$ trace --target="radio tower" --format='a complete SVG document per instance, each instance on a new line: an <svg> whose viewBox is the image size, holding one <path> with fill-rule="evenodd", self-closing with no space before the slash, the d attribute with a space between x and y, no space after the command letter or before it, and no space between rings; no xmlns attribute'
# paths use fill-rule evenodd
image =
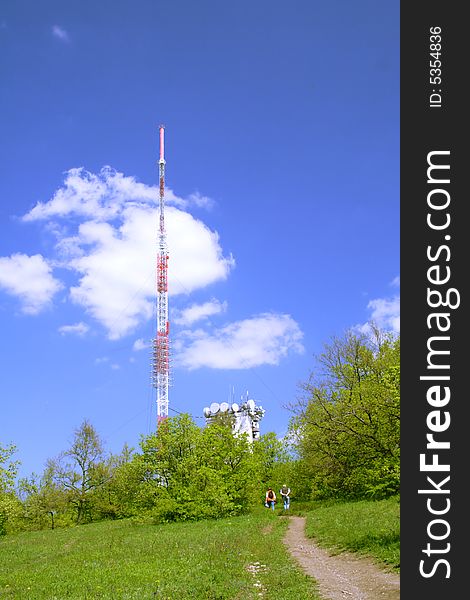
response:
<svg viewBox="0 0 470 600"><path fill-rule="evenodd" d="M164 146L164 126L160 125L159 129L160 149L160 157L158 162L159 170L159 228L156 282L157 286L157 328L156 337L153 342L152 380L157 393L157 425L168 417L169 361L169 328L168 305L168 251L165 227L164 213L165 171Z"/></svg>

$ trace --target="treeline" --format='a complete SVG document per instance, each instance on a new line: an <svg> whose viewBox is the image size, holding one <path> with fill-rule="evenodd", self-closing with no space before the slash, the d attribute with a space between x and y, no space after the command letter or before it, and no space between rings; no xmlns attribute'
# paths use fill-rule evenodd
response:
<svg viewBox="0 0 470 600"><path fill-rule="evenodd" d="M142 437L138 453L126 446L118 455L106 455L100 438L94 427L86 421L76 430L71 447L56 458L48 461L44 474L19 480L13 489L14 466L10 463L9 475L4 480L0 512L4 530L32 529L48 527L66 526L99 520L132 517L157 523L178 520L190 520L240 514L260 500L264 484L273 477L277 465L282 463L283 446L272 433L262 436L258 443L251 445L245 436L232 436L231 425L222 421L200 428L189 415L184 414L166 420L159 425L158 433ZM11 447L3 452L4 461L14 451Z"/></svg>
<svg viewBox="0 0 470 600"><path fill-rule="evenodd" d="M371 331L362 334L349 331L341 338L335 338L324 346L324 350L316 359L316 366L308 381L302 384L303 395L292 409L294 413L290 427L302 471L301 480L307 487L307 493L317 498L383 498L399 493L400 479L400 341L399 337L372 327Z"/></svg>
<svg viewBox="0 0 470 600"><path fill-rule="evenodd" d="M231 420L225 416L202 428L187 414L171 417L161 423L156 433L141 437L138 451L125 446L118 455L106 453L101 438L91 423L85 421L76 429L71 447L47 462L44 473L18 480L14 446L0 446L0 534L17 530L63 527L104 519L132 518L156 523L219 517L245 513L262 500L267 485L277 489L286 481L293 491L293 500L323 498L382 498L399 493L399 378L399 338L372 328L372 335L349 332L325 345L307 382L301 384L301 394L297 401L288 407L292 413L288 435L280 441L274 433L268 433L252 444L244 436L233 436Z"/></svg>

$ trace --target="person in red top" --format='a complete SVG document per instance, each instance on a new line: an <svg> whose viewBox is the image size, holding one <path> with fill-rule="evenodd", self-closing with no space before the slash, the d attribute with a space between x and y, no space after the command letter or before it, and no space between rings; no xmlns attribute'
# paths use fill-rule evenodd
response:
<svg viewBox="0 0 470 600"><path fill-rule="evenodd" d="M273 491L271 487L269 487L266 493L266 497L265 502L266 506L270 507L273 511L275 510L276 496L275 492Z"/></svg>

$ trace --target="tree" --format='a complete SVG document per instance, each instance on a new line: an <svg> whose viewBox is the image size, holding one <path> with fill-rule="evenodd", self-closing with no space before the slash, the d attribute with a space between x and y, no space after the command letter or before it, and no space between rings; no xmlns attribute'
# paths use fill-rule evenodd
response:
<svg viewBox="0 0 470 600"><path fill-rule="evenodd" d="M189 415L184 414L169 418L160 424L157 433L142 439L141 446L143 453L134 460L144 466L140 498L142 507L152 511L157 521L211 518L244 512L256 501L261 473L261 455L252 449L259 443L250 444L246 435L233 435L230 421L217 420L203 428L198 427Z"/></svg>
<svg viewBox="0 0 470 600"><path fill-rule="evenodd" d="M289 459L285 444L279 440L274 432L268 432L260 437L253 446L253 451L258 462L258 472L259 482L263 488L269 485L276 487L279 474L280 465L286 464Z"/></svg>
<svg viewBox="0 0 470 600"><path fill-rule="evenodd" d="M400 433L399 386L400 371L399 356L399 338L372 328L372 336L349 331L341 338L334 338L317 358L317 371L311 374L309 381L301 385L303 396L294 408L296 415L291 421L291 432L297 439L297 447L300 458L304 461L311 480L311 488L315 495L359 497L367 495L374 497L385 496L399 492Z"/></svg>
<svg viewBox="0 0 470 600"><path fill-rule="evenodd" d="M16 446L13 443L6 446L0 445L0 492L8 491L13 489L14 483L18 468L19 462L10 460L17 450Z"/></svg>
<svg viewBox="0 0 470 600"><path fill-rule="evenodd" d="M137 504L139 489L143 476L143 470L140 462L135 459L134 449L125 444L120 454L110 455L106 462L106 468L108 472L108 480L93 492L93 515L97 518L120 518L132 516L138 513Z"/></svg>
<svg viewBox="0 0 470 600"><path fill-rule="evenodd" d="M233 435L231 423L216 419L205 428L202 433L201 456L202 473L205 477L201 477L197 485L200 490L211 499L210 501L220 514L238 513L246 511L256 498L259 477L260 463L252 448L259 442L251 443L248 439L247 434ZM213 481L219 481L218 486L214 486Z"/></svg>
<svg viewBox="0 0 470 600"><path fill-rule="evenodd" d="M27 528L40 529L48 527L54 529L59 517L61 526L62 525L67 506L67 500L65 492L53 480L53 474L50 469L46 469L43 475L40 477L33 473L30 477L20 479L18 486L19 495L22 501L23 511L23 519Z"/></svg>
<svg viewBox="0 0 470 600"><path fill-rule="evenodd" d="M104 454L103 445L97 432L86 419L75 432L73 443L70 449L60 454L56 459L48 461L48 468L51 470L53 481L67 492L68 501L74 508L76 512L76 522L80 523L86 518L91 520L90 505L92 493L109 479L109 472L104 461Z"/></svg>
<svg viewBox="0 0 470 600"><path fill-rule="evenodd" d="M7 523L19 515L20 511L20 506L17 498L14 492L14 484L18 469L19 461L13 461L12 458L16 451L16 447L13 443L6 446L0 445L0 535L6 534L7 528Z"/></svg>

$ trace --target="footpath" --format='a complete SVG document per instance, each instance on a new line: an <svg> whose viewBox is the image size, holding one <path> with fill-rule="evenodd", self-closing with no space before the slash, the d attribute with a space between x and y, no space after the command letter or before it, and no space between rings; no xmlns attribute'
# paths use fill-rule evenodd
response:
<svg viewBox="0 0 470 600"><path fill-rule="evenodd" d="M378 565L371 560L349 553L343 553L331 556L325 549L321 548L312 540L305 536L305 518L292 515L289 519L289 525L284 542L291 553L306 573L314 578L318 585L318 591L324 600L400 600L400 575L382 570Z"/></svg>

